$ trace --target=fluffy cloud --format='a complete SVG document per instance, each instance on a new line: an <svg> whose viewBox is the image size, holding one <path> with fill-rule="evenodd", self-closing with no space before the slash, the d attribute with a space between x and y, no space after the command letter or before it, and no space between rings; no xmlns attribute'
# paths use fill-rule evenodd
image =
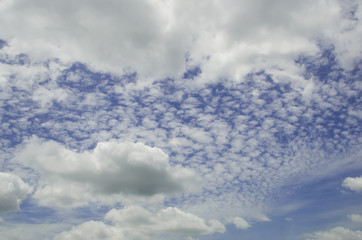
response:
<svg viewBox="0 0 362 240"><path fill-rule="evenodd" d="M362 215L358 214L350 214L352 215L348 215L348 218L352 221L358 223L362 223Z"/></svg>
<svg viewBox="0 0 362 240"><path fill-rule="evenodd" d="M177 238L177 236L182 237L204 235L211 234L217 232L223 233L226 230L223 224L216 220L210 220L208 225L205 220L197 216L190 213L187 213L179 209L170 207L163 209L155 214L139 206L130 206L120 210L113 209L106 214L105 218L106 222L111 223L111 226L102 222L90 221L74 227L69 231L61 233L53 238L56 240L75 239L89 239L90 237L93 239L153 239L153 237L158 236L157 239L171 235Z"/></svg>
<svg viewBox="0 0 362 240"><path fill-rule="evenodd" d="M244 229L246 229L250 227L250 225L247 221L242 218L238 217L237 217L233 219L233 222L237 228Z"/></svg>
<svg viewBox="0 0 362 240"><path fill-rule="evenodd" d="M32 187L25 183L23 181L19 176L9 173L0 172L0 213L3 212L14 211L18 210L21 203L26 197L26 196L32 192Z"/></svg>
<svg viewBox="0 0 362 240"><path fill-rule="evenodd" d="M88 221L78 226L74 227L69 231L63 232L54 237L54 240L70 240L77 239L84 240L91 239L98 240L102 239L113 240L124 240L126 239L122 231L115 227L107 225L102 222L96 221Z"/></svg>
<svg viewBox="0 0 362 240"><path fill-rule="evenodd" d="M24 164L34 169L43 176L34 195L42 205L71 205L75 206L84 204L96 196L108 196L120 194L144 197L150 197L159 194L165 194L184 191L190 182L195 179L192 172L179 166L169 166L168 157L160 148L153 148L140 143L127 143L105 142L98 143L93 151L78 153L67 149L62 145L58 143L50 141L42 143L37 139L33 138L21 151L18 155L18 159Z"/></svg>
<svg viewBox="0 0 362 240"><path fill-rule="evenodd" d="M346 37L338 37L346 25L352 26L355 21L342 15L341 7L337 0L325 1L296 1L280 0L272 3L266 0L245 0L241 1L229 0L212 2L204 0L196 2L191 1L159 0L135 1L128 0L116 1L109 0L105 1L94 0L88 1L56 1L36 0L31 3L23 0L0 1L0 20L2 24L0 30L10 45L38 60L57 58L65 62L81 61L98 70L110 71L123 74L128 71L137 71L143 76L153 77L178 76L190 65L202 65L201 77L206 81L220 77L229 77L239 81L248 72L266 69L275 74L286 75L298 72L298 68L293 64L293 59L302 53L316 53L318 49L315 39L332 38L337 43L341 59L354 59L353 51L346 49ZM350 36L359 36L359 28L355 31L349 27ZM18 15L22 17L26 22L20 21ZM344 25L339 25L342 18Z"/></svg>
<svg viewBox="0 0 362 240"><path fill-rule="evenodd" d="M328 231L324 231L316 232L309 236L306 240L347 240L345 239L352 240L358 240L362 239L362 231L357 230L355 231L341 227L337 227Z"/></svg>
<svg viewBox="0 0 362 240"><path fill-rule="evenodd" d="M362 176L360 177L354 177L356 178L349 177L345 178L343 182L342 181L342 186L358 193L361 192L362 192Z"/></svg>
<svg viewBox="0 0 362 240"><path fill-rule="evenodd" d="M155 215L152 214L144 208L136 206L132 206L121 210L116 210L114 209L107 213L105 219L114 222L117 226L121 226L129 232L133 232L138 227L138 232L145 236L152 235L159 233L169 233L187 235L203 235L218 232L222 233L225 231L225 227L218 220L210 220L209 224L206 224L204 219L190 213L184 212L176 208L169 207L160 211Z"/></svg>

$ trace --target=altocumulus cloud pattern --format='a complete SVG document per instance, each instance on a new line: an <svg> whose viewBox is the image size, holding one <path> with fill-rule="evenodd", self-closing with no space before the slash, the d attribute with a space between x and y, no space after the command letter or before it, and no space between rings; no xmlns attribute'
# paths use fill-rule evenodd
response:
<svg viewBox="0 0 362 240"><path fill-rule="evenodd" d="M285 0L225 0L221 1L133 0L62 0L0 0L0 239L43 239L64 240L69 239L166 240L313 239L362 239L362 136L362 23L362 3L358 0L307 0L303 1Z"/></svg>

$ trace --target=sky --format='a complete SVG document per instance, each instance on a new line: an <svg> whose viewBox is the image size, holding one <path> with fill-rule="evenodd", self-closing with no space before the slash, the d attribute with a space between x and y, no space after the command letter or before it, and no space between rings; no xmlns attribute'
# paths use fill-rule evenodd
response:
<svg viewBox="0 0 362 240"><path fill-rule="evenodd" d="M0 240L31 240L35 239L64 240L80 239L137 240L253 240L258 239L281 240L362 240L362 149L362 2L358 0L201 0L197 1L159 0L0 0Z"/></svg>

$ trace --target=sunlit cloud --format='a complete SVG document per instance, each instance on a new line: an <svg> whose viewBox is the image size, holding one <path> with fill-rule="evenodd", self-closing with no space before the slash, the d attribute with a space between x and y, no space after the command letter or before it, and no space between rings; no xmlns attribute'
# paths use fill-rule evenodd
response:
<svg viewBox="0 0 362 240"><path fill-rule="evenodd" d="M281 239L288 234L295 238L309 232L311 239L359 237L361 177L362 113L361 104L362 14L360 3L354 0L306 1L277 0L272 2L264 0L188 1L160 0L133 1L127 0L86 1L0 0L0 169L1 186L0 193L0 231L8 239L94 239L255 239Z"/></svg>

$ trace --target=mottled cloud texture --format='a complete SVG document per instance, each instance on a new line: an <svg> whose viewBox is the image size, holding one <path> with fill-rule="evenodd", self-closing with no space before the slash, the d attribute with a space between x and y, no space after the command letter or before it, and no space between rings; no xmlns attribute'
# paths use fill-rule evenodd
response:
<svg viewBox="0 0 362 240"><path fill-rule="evenodd" d="M122 239L127 240L150 239L283 239L287 235L293 238L308 236L312 239L352 239L360 237L361 191L362 107L362 6L359 0L198 0L31 0L0 0L0 233L7 239Z"/></svg>

